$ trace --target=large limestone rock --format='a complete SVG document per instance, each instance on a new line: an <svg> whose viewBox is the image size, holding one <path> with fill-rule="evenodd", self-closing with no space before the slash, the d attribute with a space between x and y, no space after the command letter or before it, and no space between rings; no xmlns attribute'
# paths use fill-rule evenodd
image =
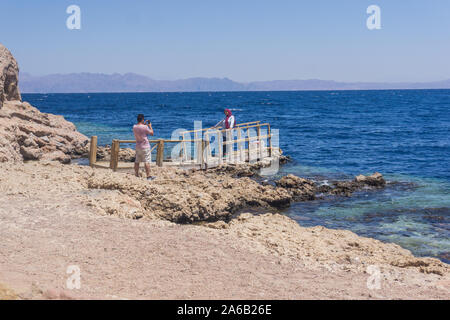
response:
<svg viewBox="0 0 450 320"><path fill-rule="evenodd" d="M383 187L387 184L381 173L375 172L375 173L369 176L360 175L355 178L355 182L359 183L360 184L367 185L375 187Z"/></svg>
<svg viewBox="0 0 450 320"><path fill-rule="evenodd" d="M187 171L171 168L154 168L153 173L158 177L151 182L137 178L132 175L119 174L105 170L97 170L87 177L87 187L94 191L92 206L99 208L110 214L129 216L127 213L121 214L122 210L136 201L140 202L140 208L144 209L143 216L156 216L176 223L191 223L208 221L229 220L234 214L243 209L250 208L266 208L275 209L284 208L290 205L292 198L288 192L284 189L271 186L263 186L247 177L237 179L226 173L198 171ZM121 199L119 202L127 202L118 206L111 205L111 199ZM123 200L122 195L130 197L131 201ZM138 217L134 212L133 216Z"/></svg>
<svg viewBox="0 0 450 320"><path fill-rule="evenodd" d="M2 108L4 101L8 101L21 100L21 96L19 91L18 82L18 78L19 70L18 65L16 61L12 55L9 50L0 43L0 109Z"/></svg>
<svg viewBox="0 0 450 320"><path fill-rule="evenodd" d="M78 132L73 124L67 121L61 116L43 113L26 102L22 104L18 84L18 76L19 70L17 62L8 50L0 43L0 162L20 162L24 160L55 160L65 163L69 163L72 157L87 154L87 137Z"/></svg>
<svg viewBox="0 0 450 320"><path fill-rule="evenodd" d="M1 110L0 108L0 162L19 162L25 160L56 160L64 163L68 163L72 157L78 157L87 153L88 138L77 131L74 124L65 120L64 117L52 114L42 113L36 108L25 102L15 101L5 101Z"/></svg>

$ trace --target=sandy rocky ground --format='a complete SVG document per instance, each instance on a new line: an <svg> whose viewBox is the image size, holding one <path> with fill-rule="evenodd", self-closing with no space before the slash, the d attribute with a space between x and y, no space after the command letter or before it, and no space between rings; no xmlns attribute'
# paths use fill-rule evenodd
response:
<svg viewBox="0 0 450 320"><path fill-rule="evenodd" d="M358 236L349 231L327 229L322 227L304 228L289 218L278 214L235 214L251 205L269 209L283 204L293 193L286 188L261 185L248 178L235 178L224 169L207 173L178 171L174 169L153 169L157 178L153 183L129 174L51 162L30 162L23 164L0 163L0 284L0 298L36 299L258 299L448 299L450 286L449 266L436 259L413 257L410 252L397 246ZM77 266L80 271L81 289L67 289L68 266ZM377 271L380 272L380 288L376 288Z"/></svg>

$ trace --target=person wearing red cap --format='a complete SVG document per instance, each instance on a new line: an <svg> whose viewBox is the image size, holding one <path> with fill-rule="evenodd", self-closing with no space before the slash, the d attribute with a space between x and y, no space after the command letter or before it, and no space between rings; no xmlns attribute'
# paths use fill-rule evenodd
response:
<svg viewBox="0 0 450 320"><path fill-rule="evenodd" d="M214 126L213 128L217 128L220 127L227 129L233 129L235 125L235 118L230 109L226 109L225 108L224 113L226 117ZM223 146L223 154L226 155L226 145L225 143ZM223 135L223 139L224 143L226 142L226 134L224 133Z"/></svg>

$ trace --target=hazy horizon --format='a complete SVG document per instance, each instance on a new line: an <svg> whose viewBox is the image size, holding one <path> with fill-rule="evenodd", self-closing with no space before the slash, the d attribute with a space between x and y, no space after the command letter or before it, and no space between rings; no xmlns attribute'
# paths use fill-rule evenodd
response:
<svg viewBox="0 0 450 320"><path fill-rule="evenodd" d="M439 82L446 81L450 80L450 75L446 78L439 79L435 79L430 81L391 81L393 82L385 81L364 81L360 80L352 81L340 81L333 79L326 79L312 78L304 79L300 78L284 79L255 80L243 81L238 81L234 79L227 77L214 76L208 77L197 76L193 76L185 78L177 78L171 79L157 78L150 75L143 74L132 72L126 72L122 73L118 72L112 72L108 73L83 71L75 72L63 73L41 74L33 74L29 72L24 71L20 71L19 75L28 77L39 78L58 75L64 76L85 74L94 75L117 76L121 76L132 75L145 77L152 80L159 81L175 81L179 80L200 79L224 79L234 81L234 82L246 84L247 83L263 82L284 81L332 81L342 83L387 83L391 84L400 83L422 83Z"/></svg>
<svg viewBox="0 0 450 320"><path fill-rule="evenodd" d="M118 92L196 92L229 91L297 91L320 90L369 90L392 89L450 89L450 79L442 81L428 82L340 82L329 80L310 79L306 80L281 80L246 82L238 82L228 78L205 78L201 77L172 80L158 80L134 73L121 74L79 73L71 73L69 74L57 74L34 77L28 74L22 74L19 78L19 85L22 93L92 93L97 92L101 93Z"/></svg>

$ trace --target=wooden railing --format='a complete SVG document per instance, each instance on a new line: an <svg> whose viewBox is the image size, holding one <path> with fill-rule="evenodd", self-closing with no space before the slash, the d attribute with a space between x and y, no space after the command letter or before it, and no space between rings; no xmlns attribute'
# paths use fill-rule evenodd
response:
<svg viewBox="0 0 450 320"><path fill-rule="evenodd" d="M245 124L239 125L232 129L212 130L205 132L203 138L207 143L206 158L208 163L208 157L212 157L210 145L210 138L213 134L218 140L218 160L219 164L223 164L223 150L222 146L228 146L226 160L230 162L231 158L238 158L238 161L251 161L252 143L257 141L256 160L262 160L264 148L262 144L264 140L268 140L268 145L266 148L268 151L268 156L272 157L272 135L269 123L260 124L259 121L254 124ZM253 128L256 128L256 136L251 136L249 130ZM261 135L261 128L267 127L267 135ZM236 132L236 139L234 139L234 132ZM237 146L237 150L233 150L235 145ZM222 138L226 136L226 141ZM247 133L245 138L245 130ZM244 131L244 139L242 136Z"/></svg>
<svg viewBox="0 0 450 320"><path fill-rule="evenodd" d="M252 153L255 154L254 160L258 161L265 157L264 151L267 151L267 156L271 158L273 149L272 144L272 137L270 123L261 123L257 121L237 125L232 129L200 129L180 132L182 139L176 140L171 140L161 139L148 141L154 145L151 150L152 152L157 147L156 162L157 166L162 167L164 162L164 155L165 145L172 143L178 143L180 146L180 165L187 163L199 165L202 168L207 168L213 159L219 165L225 162L252 162ZM115 140L112 141L109 168L115 171L118 169L119 159L120 144L135 144L136 140ZM92 136L91 141L89 160L91 166L96 166L97 140L97 136ZM217 142L217 148L214 155L212 154L211 139L213 135ZM196 153L195 159L189 157L192 146L193 142ZM227 147L227 153L224 160L223 153L223 146ZM251 136L251 129L256 130L256 136ZM262 134L262 128L266 128L268 134ZM185 137L189 134L193 134L193 139ZM263 141L268 141L264 147ZM256 144L256 150L251 150L255 148L254 144ZM223 140L225 135L226 141Z"/></svg>
<svg viewBox="0 0 450 320"><path fill-rule="evenodd" d="M154 144L150 151L152 152L156 147L157 149L156 162L157 166L162 167L164 159L164 148L166 143L179 143L183 140L166 140L160 139L158 140L149 140L150 144ZM110 168L116 171L118 167L119 160L120 144L125 144L136 143L136 140L113 140L111 147L111 151Z"/></svg>
<svg viewBox="0 0 450 320"><path fill-rule="evenodd" d="M202 132L214 129L214 127L209 127L211 128L204 128L200 129L188 130L181 132L181 134L185 134L198 132ZM238 124L236 124L234 128L243 127L260 124L260 121L255 121L251 122L244 123ZM215 129L225 129L222 127L218 127Z"/></svg>

